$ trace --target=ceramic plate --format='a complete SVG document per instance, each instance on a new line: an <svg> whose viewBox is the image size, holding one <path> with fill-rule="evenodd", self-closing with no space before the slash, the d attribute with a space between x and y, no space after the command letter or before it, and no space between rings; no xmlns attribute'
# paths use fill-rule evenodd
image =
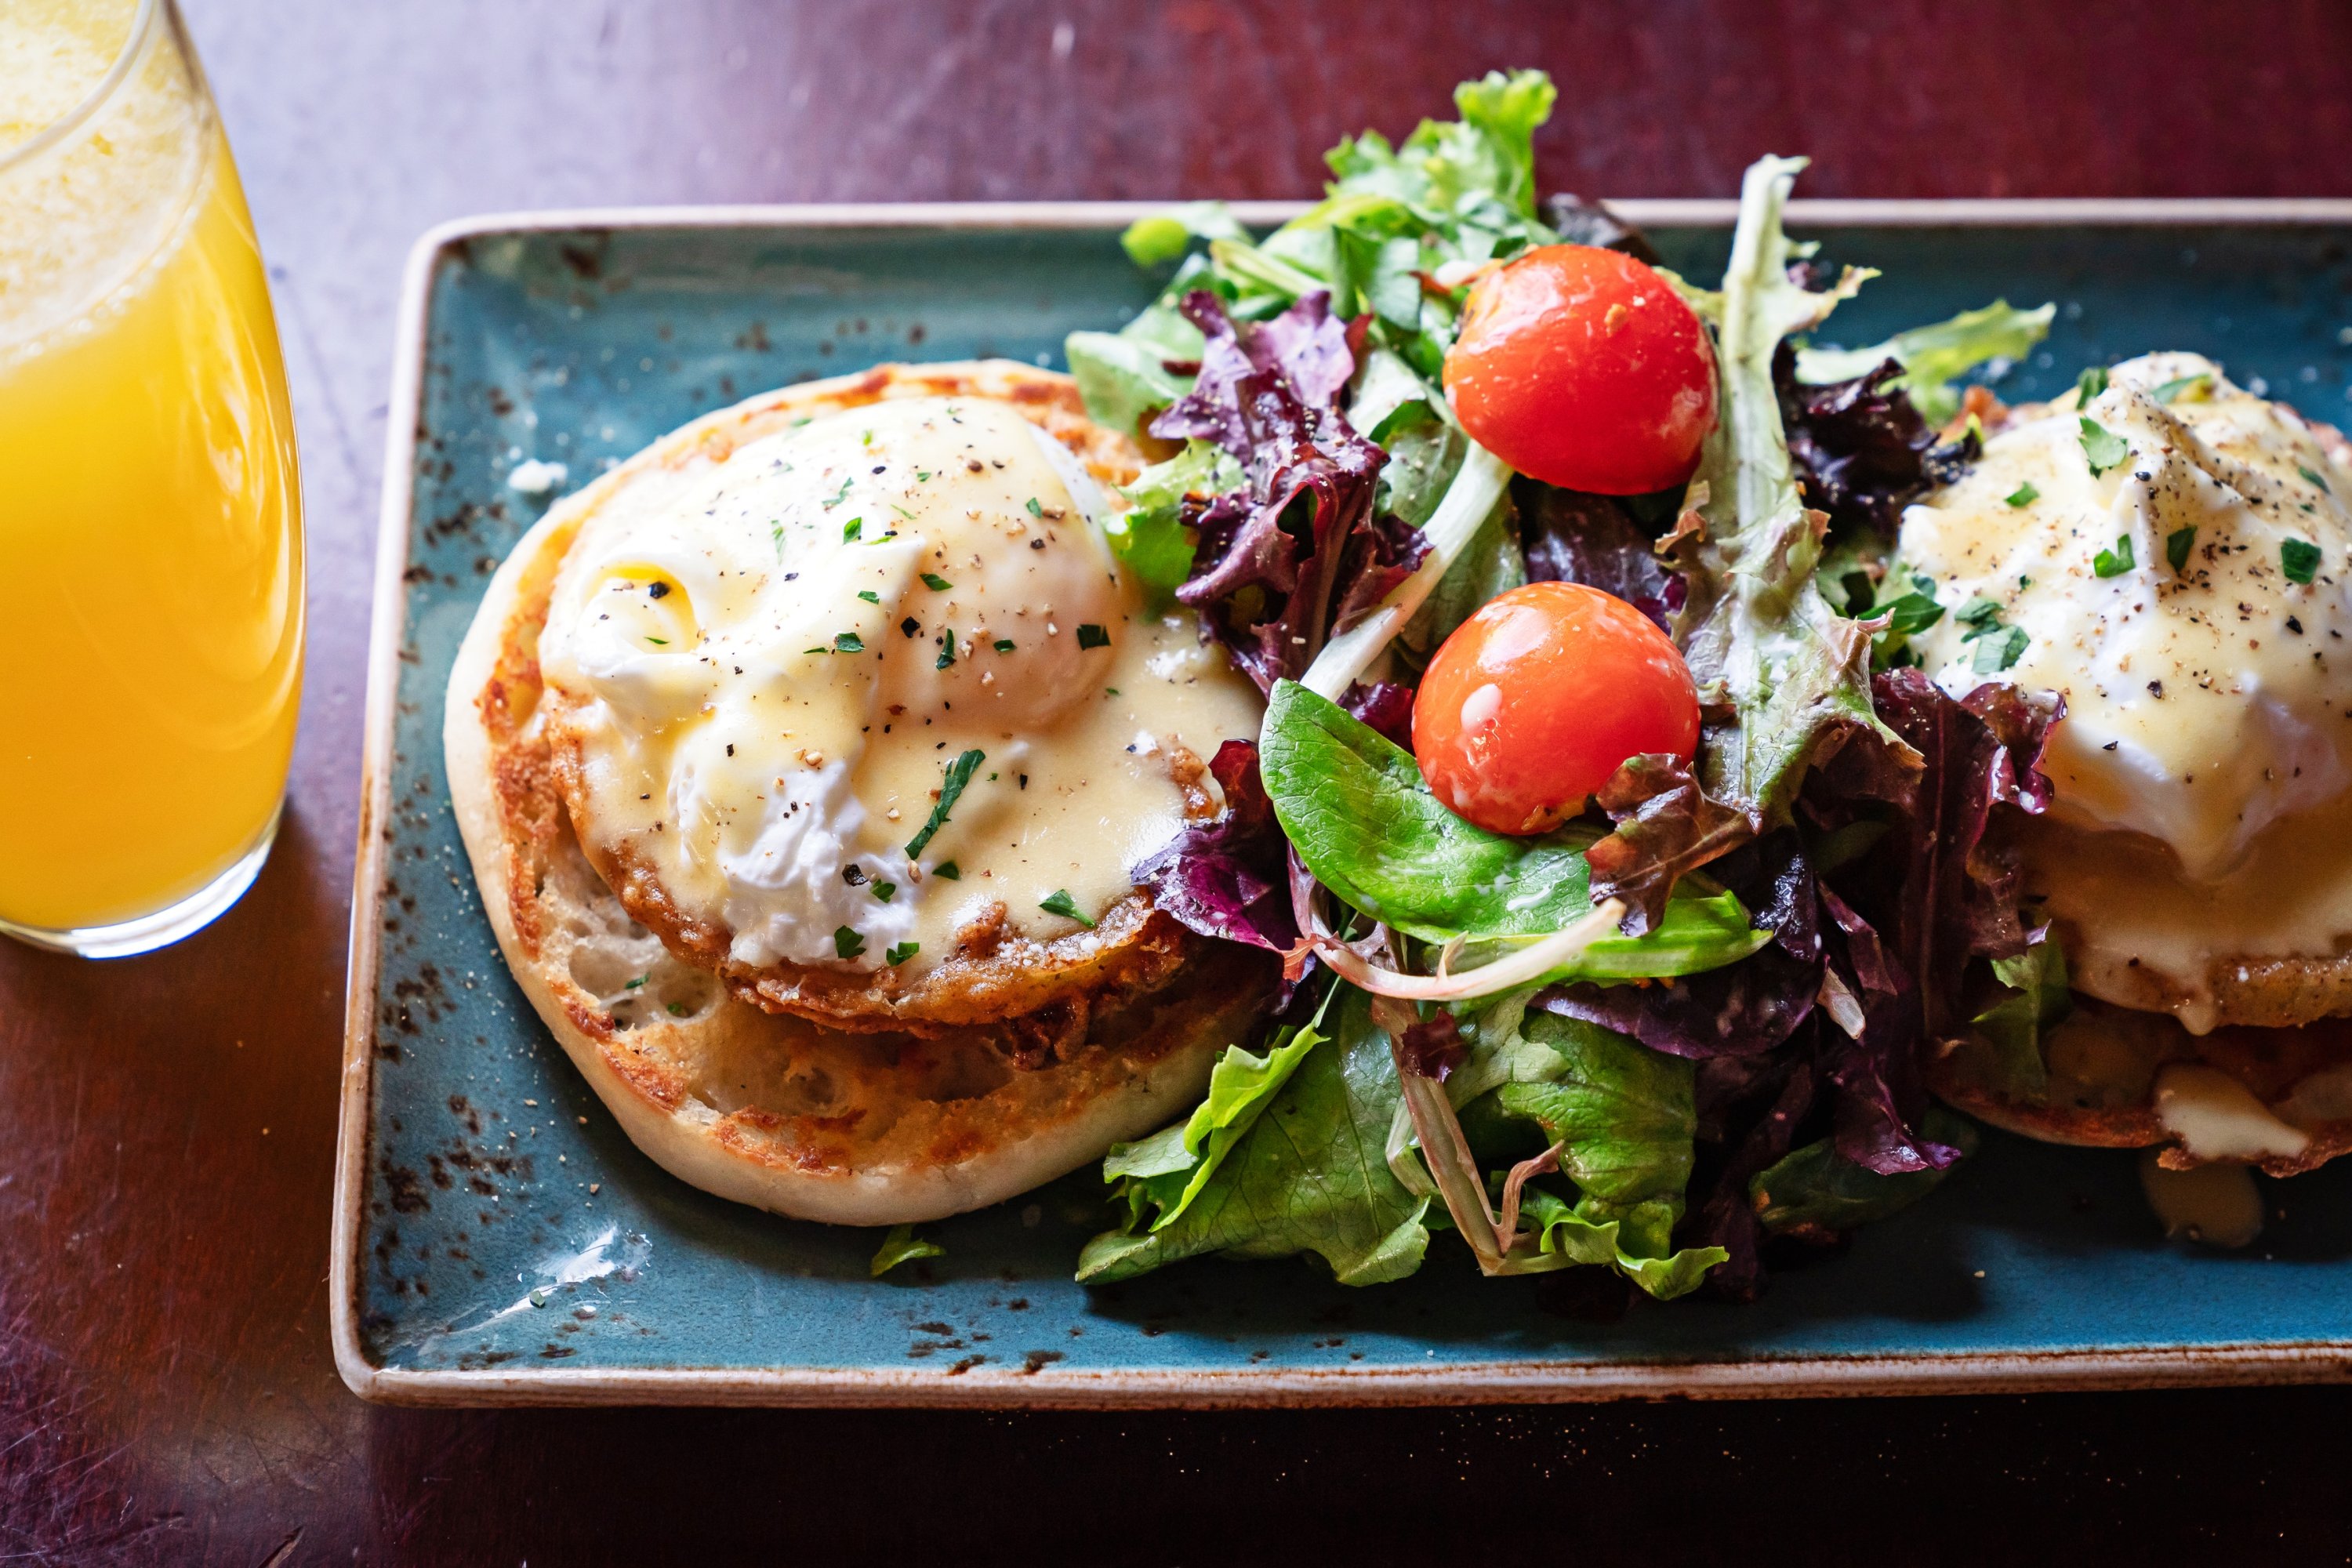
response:
<svg viewBox="0 0 2352 1568"><path fill-rule="evenodd" d="M640 1156L570 1067L504 970L451 816L438 738L447 668L494 566L545 506L507 482L527 458L564 463L573 487L687 419L765 388L889 360L1003 355L1057 365L1066 331L1118 324L1151 294L1116 242L1129 208L1064 206L692 210L535 215L469 221L426 236L412 264L392 407L350 984L331 1297L337 1364L362 1396L405 1403L679 1402L1060 1405L1395 1403L2302 1380L2352 1377L2352 1160L2263 1191L2276 1217L2252 1248L2225 1256L2166 1244L2139 1195L2132 1154L2041 1147L1998 1134L1941 1192L1746 1307L1642 1301L1613 1323L1544 1311L1538 1280L1482 1281L1463 1249L1441 1243L1411 1281L1351 1291L1294 1262L1196 1262L1110 1289L1081 1289L1069 1275L1100 1208L1091 1174L934 1228L946 1256L871 1280L875 1233L789 1222L704 1196ZM2048 344L1999 384L2012 401L2059 392L2081 365L2159 347L2195 350L2322 420L2352 416L2352 204L1797 204L1790 228L1885 275L1838 314L1838 336L1858 342L1994 298L2061 304ZM1628 204L1676 267L1703 279L1720 270L1729 204Z"/></svg>

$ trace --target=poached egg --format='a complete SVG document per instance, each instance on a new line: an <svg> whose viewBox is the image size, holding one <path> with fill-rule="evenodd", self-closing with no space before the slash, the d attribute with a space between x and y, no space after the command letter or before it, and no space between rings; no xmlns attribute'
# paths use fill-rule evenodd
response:
<svg viewBox="0 0 2352 1568"><path fill-rule="evenodd" d="M1199 765L1225 739L1255 734L1262 700L1188 615L1156 615L1103 542L1104 492L1073 454L1008 404L981 397L887 398L744 445L695 480L595 514L566 554L540 645L543 677L567 698L557 722L576 747L588 808L582 837L650 865L682 913L728 929L736 963L923 970L953 953L957 931L1001 902L1013 930L1045 941L1089 925L1133 889L1128 868L1179 832L1205 783Z"/></svg>
<svg viewBox="0 0 2352 1568"><path fill-rule="evenodd" d="M2049 816L2026 826L2029 886L2079 937L2078 982L2097 994L2102 968L2150 966L2187 996L2179 1016L2200 1033L2215 1021L2201 994L2213 961L2249 956L2333 956L2352 927L2352 472L2340 463L2341 447L2289 409L2235 386L2207 359L2160 353L2114 366L2105 388L2078 407L2073 395L1988 437L1980 462L1958 481L1905 512L1896 571L1929 579L1944 617L1912 643L1928 674L1956 697L1991 679L2063 694L2067 706L2042 763L2056 794Z"/></svg>

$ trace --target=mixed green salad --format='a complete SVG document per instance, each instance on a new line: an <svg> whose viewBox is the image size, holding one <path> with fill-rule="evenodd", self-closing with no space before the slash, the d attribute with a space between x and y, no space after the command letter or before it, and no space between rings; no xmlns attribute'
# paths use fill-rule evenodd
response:
<svg viewBox="0 0 2352 1568"><path fill-rule="evenodd" d="M1066 355L1093 415L1153 456L1108 531L1115 552L1163 600L1188 606L1267 694L1262 732L1229 742L1213 764L1229 809L1137 868L1160 906L1199 931L1282 954L1284 997L1260 1037L1229 1047L1190 1117L1107 1158L1119 1223L1084 1248L1078 1279L1111 1282L1201 1254L1312 1257L1349 1285L1405 1278L1452 1231L1488 1276L1591 1268L1614 1290L1753 1298L1774 1258L1822 1247L1926 1194L1974 1147L1971 1128L1927 1101L1919 1054L1983 1013L2031 1052L2051 947L2019 920L2014 869L1983 834L1990 813L2047 803L2035 763L2055 709L1993 682L1957 700L1905 666L1904 640L1943 612L1887 567L1899 509L1973 461L1980 441L1958 379L2037 342L2051 314L1996 303L1857 349L1806 342L1871 273L1827 273L1781 226L1799 159L1764 158L1746 174L1727 271L1712 289L1671 272L1640 233L1598 205L1538 194L1532 138L1555 100L1547 77L1528 70L1463 84L1455 120L1341 142L1325 200L1262 237L1209 202L1135 223L1126 249L1167 284L1120 331L1073 333Z"/></svg>

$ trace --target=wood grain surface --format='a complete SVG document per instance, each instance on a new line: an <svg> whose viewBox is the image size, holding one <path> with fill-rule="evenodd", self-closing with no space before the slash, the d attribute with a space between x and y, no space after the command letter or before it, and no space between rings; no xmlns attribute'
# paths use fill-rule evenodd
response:
<svg viewBox="0 0 2352 1568"><path fill-rule="evenodd" d="M239 909L175 952L100 966L0 947L0 1557L39 1562L542 1563L787 1560L1451 1561L1517 1551L1575 1562L2041 1560L2336 1561L2347 1539L2340 1390L1550 1410L1105 1416L683 1412L447 1414L365 1408L335 1380L325 1342L328 1199L369 584L395 280L410 239L437 219L501 207L677 201L1310 195L1334 138L1368 123L1397 135L1488 65L1543 65L1563 89L1540 146L1546 184L1611 195L1724 195L1759 152L1811 152L1814 195L2352 195L2352 9L2339 4L1766 3L1510 5L1454 0L1039 5L947 0L184 0L224 108L271 264L303 435L314 630L290 816L272 862Z"/></svg>

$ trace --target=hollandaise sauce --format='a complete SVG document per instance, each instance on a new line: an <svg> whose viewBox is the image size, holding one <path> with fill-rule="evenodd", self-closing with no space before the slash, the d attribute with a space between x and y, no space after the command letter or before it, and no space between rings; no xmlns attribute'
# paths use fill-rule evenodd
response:
<svg viewBox="0 0 2352 1568"><path fill-rule="evenodd" d="M1187 795L1223 742L1257 733L1261 698L1188 613L1150 606L1099 537L1104 495L1076 458L1008 405L980 398L907 397L827 416L743 447L689 487L625 491L586 523L567 556L539 648L543 674L567 704L558 731L579 750L583 797L573 808L583 840L652 868L678 909L730 931L735 960L922 973L955 952L958 931L1000 905L1010 931L1045 941L1091 926L1132 889L1130 869L1184 826Z"/></svg>
<svg viewBox="0 0 2352 1568"><path fill-rule="evenodd" d="M233 899L266 851L287 776L299 689L304 575L295 447L280 354L252 227L226 143L172 12L123 0L15 0L0 9L0 575L15 605L0 679L0 927L86 951L131 951L180 935ZM160 910L207 906L171 930L152 925ZM84 936L125 927L111 944Z"/></svg>

